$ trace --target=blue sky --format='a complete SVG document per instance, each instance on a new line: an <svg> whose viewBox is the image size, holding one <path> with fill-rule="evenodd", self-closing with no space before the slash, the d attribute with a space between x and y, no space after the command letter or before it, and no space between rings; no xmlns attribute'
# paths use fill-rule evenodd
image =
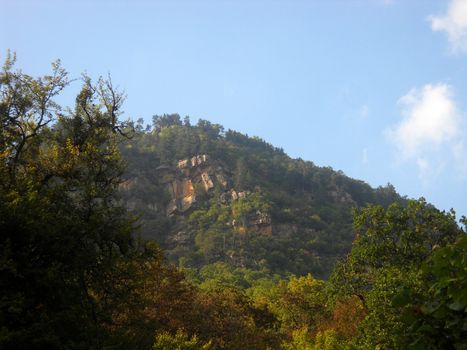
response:
<svg viewBox="0 0 467 350"><path fill-rule="evenodd" d="M459 215L467 215L467 6L467 0L386 0L296 1L292 0L182 1L146 1L0 0L0 59L4 59L8 48L18 53L18 67L31 74L43 74L49 71L51 61L59 58L74 78L86 71L92 76L111 74L114 81L129 94L124 107L127 116L151 121L151 115L176 112L195 121L202 118L251 135L256 135L283 149L293 157L300 157L321 166L329 166L376 186L392 183L401 194L416 198L423 196L442 209L454 208ZM75 83L65 96L70 104L79 84Z"/></svg>

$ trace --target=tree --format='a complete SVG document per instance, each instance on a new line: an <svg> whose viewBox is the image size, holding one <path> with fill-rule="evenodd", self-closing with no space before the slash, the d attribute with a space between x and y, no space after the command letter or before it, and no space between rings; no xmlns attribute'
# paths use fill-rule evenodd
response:
<svg viewBox="0 0 467 350"><path fill-rule="evenodd" d="M403 325L399 333L399 346L404 347L410 347L416 349L462 349L467 347L467 331L465 326L467 321L467 297L466 293L467 287L467 235L463 231L455 242L444 247L435 249L432 255L422 266L425 284L419 290L411 288L405 284L401 286L393 300L394 306L402 309L403 315L402 319Z"/></svg>
<svg viewBox="0 0 467 350"><path fill-rule="evenodd" d="M271 318L269 313L254 308L241 290L229 287L222 287L224 288L213 289L202 291L198 294L195 308L197 317L193 323L194 328L192 332L199 335L200 339L207 341L211 340L213 349L226 349L233 350L278 348L278 336L272 331L270 322Z"/></svg>
<svg viewBox="0 0 467 350"><path fill-rule="evenodd" d="M370 206L356 213L354 220L354 229L356 233L356 238L352 246L352 250L344 263L338 264L332 278L336 286L348 287L351 294L363 296L365 292L370 290L374 284L376 273L386 268L399 268L402 272L417 268L429 257L434 247L443 246L454 241L459 233L459 229L453 212L442 212L426 202L424 199L408 201L406 208L396 203L386 209L381 206Z"/></svg>
<svg viewBox="0 0 467 350"><path fill-rule="evenodd" d="M116 193L123 167L117 144L119 138L126 133L126 124L118 121L119 112L124 96L114 89L110 80L100 79L95 83L85 76L73 110L61 108L53 99L69 84L68 75L57 60L52 66L52 74L34 78L14 69L15 57L9 54L0 76L0 233L0 286L2 293L0 304L0 316L2 327L0 342L2 348L40 348L59 349L100 348L107 337L103 324L110 314L102 300L109 293L104 291L108 276L115 272L115 262L132 249L132 221L123 208L116 205Z"/></svg>
<svg viewBox="0 0 467 350"><path fill-rule="evenodd" d="M62 108L52 100L69 84L68 74L60 65L60 60L52 63L52 74L35 79L19 71L12 71L17 57L9 51L0 76L0 152L2 166L4 185L14 183L15 178L22 170L17 168L27 161L22 159L22 155L26 152L28 147L34 144L32 139L36 137L45 127L53 121L55 116Z"/></svg>
<svg viewBox="0 0 467 350"><path fill-rule="evenodd" d="M182 122L179 115L177 114L165 114L161 116L157 115L153 115L153 127L156 131L160 131L161 129L166 128L173 126L181 126Z"/></svg>
<svg viewBox="0 0 467 350"><path fill-rule="evenodd" d="M278 299L272 303L271 308L274 313L281 322L283 330L287 333L305 328L311 331L316 331L321 321L327 315L326 304L325 285L324 281L318 280L308 274L307 276L291 278L288 283L279 284Z"/></svg>
<svg viewBox="0 0 467 350"><path fill-rule="evenodd" d="M380 206L369 207L362 210L355 216L354 227L357 234L351 252L345 261L337 265L331 278L332 287L338 297L354 295L360 299L366 312L366 316L360 324L356 343L363 348L372 348L376 346L384 348L400 348L400 336L406 326L402 317L402 309L395 306L393 301L401 286L414 293L426 296L423 290L427 290L426 277L420 267L432 254L434 249L451 244L462 231L457 225L454 212L441 212L421 199L409 201L406 208L395 203L386 209Z"/></svg>
<svg viewBox="0 0 467 350"><path fill-rule="evenodd" d="M193 328L195 313L194 306L197 295L195 288L185 280L184 274L171 265L165 263L162 250L153 242L147 242L138 251L134 251L116 262L113 273L105 282L104 288L98 291L100 299L105 300L105 306L109 311L109 322L104 323L111 336L107 344L119 349L149 349L154 341L154 334L157 333L166 339L163 335L169 333L174 333L182 329L189 330Z"/></svg>

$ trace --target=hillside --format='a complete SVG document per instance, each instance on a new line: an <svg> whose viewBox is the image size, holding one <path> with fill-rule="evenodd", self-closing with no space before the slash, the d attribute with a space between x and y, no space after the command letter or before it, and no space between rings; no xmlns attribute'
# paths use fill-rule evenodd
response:
<svg viewBox="0 0 467 350"><path fill-rule="evenodd" d="M284 276L290 273L302 275L310 272L319 277L327 277L337 259L349 252L354 236L352 229L352 209L372 204L387 205L394 202L404 202L391 185L374 189L364 182L350 178L341 172L328 167L319 167L308 161L290 158L285 152L256 137L249 137L233 130L224 131L222 126L201 119L195 126L190 124L189 117L182 121L177 114L154 116L153 126L143 127L141 121L135 126L136 135L122 146L122 152L128 164L124 182L121 186L122 199L130 210L140 216L142 238L157 241L165 250L169 260L185 268L197 268L217 262L224 262L233 267L250 269Z"/></svg>

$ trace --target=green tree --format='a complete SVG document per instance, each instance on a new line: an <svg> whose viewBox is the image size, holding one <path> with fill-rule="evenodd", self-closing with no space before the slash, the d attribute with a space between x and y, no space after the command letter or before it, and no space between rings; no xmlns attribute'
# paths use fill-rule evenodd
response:
<svg viewBox="0 0 467 350"><path fill-rule="evenodd" d="M306 328L311 331L316 331L322 319L327 316L326 303L325 285L324 281L318 280L309 275L301 277L293 277L286 283L279 284L277 293L278 297L277 300L273 301L270 307L278 319L281 321L283 330L287 333L293 333L291 331Z"/></svg>
<svg viewBox="0 0 467 350"><path fill-rule="evenodd" d="M407 283L400 287L393 301L395 306L403 309L402 321L403 325L399 333L399 346L404 347L410 347L416 349L463 349L467 347L467 296L466 292L467 288L467 237L466 233L461 233L455 243L450 244L445 247L435 249L432 255L422 266L425 282L421 289L408 288Z"/></svg>
<svg viewBox="0 0 467 350"><path fill-rule="evenodd" d="M52 74L34 78L14 69L14 56L9 55L0 75L0 233L0 287L2 291L0 302L0 317L2 328L0 335L0 346L4 349L30 348L71 349L102 347L107 333L103 324L110 312L101 301L107 293L104 289L107 277L114 272L116 262L131 249L132 219L127 216L124 209L116 205L116 192L124 165L117 148L118 137L125 133L125 125L117 120L124 96L113 88L110 80L99 79L95 84L85 76L74 110L64 110L53 100L69 83L68 76L58 61L52 65Z"/></svg>
<svg viewBox="0 0 467 350"><path fill-rule="evenodd" d="M153 121L153 127L156 131L160 131L161 129L166 128L173 126L178 126L182 125L182 122L179 115L177 114L165 114L161 116L157 115L154 115L152 119Z"/></svg>
<svg viewBox="0 0 467 350"><path fill-rule="evenodd" d="M352 246L352 250L344 263L338 264L332 279L338 289L346 288L348 293L358 295L362 297L365 292L371 290L374 284L376 273L386 268L398 268L403 272L419 267L421 263L427 259L435 246L443 246L454 241L459 233L459 229L453 212L448 213L440 211L423 199L409 201L406 207L395 203L386 209L381 206L372 206L363 209L354 216L354 227L356 238Z"/></svg>
<svg viewBox="0 0 467 350"><path fill-rule="evenodd" d="M359 298L362 302L367 314L361 323L357 343L364 348L373 348L377 346L384 348L399 348L399 335L405 327L400 307L394 307L393 301L401 285L417 294L426 289L425 277L419 267L431 256L435 247L443 247L453 242L462 231L458 226L453 212L441 212L421 199L417 201L409 201L406 208L395 203L387 208L376 206L363 209L355 217L354 227L357 234L351 252L345 261L337 265L331 278L331 283L337 296L353 295Z"/></svg>

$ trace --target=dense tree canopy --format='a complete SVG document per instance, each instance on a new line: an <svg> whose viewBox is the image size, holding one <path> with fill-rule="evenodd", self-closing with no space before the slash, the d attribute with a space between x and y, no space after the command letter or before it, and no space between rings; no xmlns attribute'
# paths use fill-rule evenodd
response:
<svg viewBox="0 0 467 350"><path fill-rule="evenodd" d="M98 300L109 297L107 278L115 272L115 262L129 251L131 244L132 221L122 208L115 205L115 194L124 165L117 148L117 135L124 130L117 118L123 96L112 88L111 82L100 79L95 85L86 77L73 110L64 110L53 100L69 83L68 75L57 62L53 64L52 74L37 78L13 70L14 58L9 55L0 77L1 105L0 184L0 223L2 254L1 283L2 295L1 318L4 329L0 340L4 348L33 347L63 348L92 347L102 343L100 328L109 311Z"/></svg>

